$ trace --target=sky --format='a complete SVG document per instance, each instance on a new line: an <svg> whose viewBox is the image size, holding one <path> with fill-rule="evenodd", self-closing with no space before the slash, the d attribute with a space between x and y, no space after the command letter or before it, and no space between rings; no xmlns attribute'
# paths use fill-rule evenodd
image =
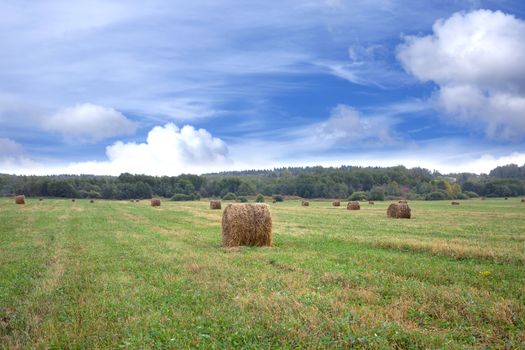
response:
<svg viewBox="0 0 525 350"><path fill-rule="evenodd" d="M229 0L73 1L5 1L0 1L0 173L27 174L84 174L117 175L123 172L156 175L171 175L292 166L419 166L445 173L462 172L485 173L502 164L525 164L525 3L521 0L331 0L233 1Z"/></svg>

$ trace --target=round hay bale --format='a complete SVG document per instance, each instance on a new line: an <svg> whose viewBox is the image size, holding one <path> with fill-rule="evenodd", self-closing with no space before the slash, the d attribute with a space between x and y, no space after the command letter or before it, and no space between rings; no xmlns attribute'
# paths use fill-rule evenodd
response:
<svg viewBox="0 0 525 350"><path fill-rule="evenodd" d="M340 205L340 201L334 201L333 203L332 201L332 205L335 207L339 207Z"/></svg>
<svg viewBox="0 0 525 350"><path fill-rule="evenodd" d="M134 201L138 203L138 202L141 200L137 199Z"/></svg>
<svg viewBox="0 0 525 350"><path fill-rule="evenodd" d="M347 210L360 210L360 203L357 201L352 201L347 204Z"/></svg>
<svg viewBox="0 0 525 350"><path fill-rule="evenodd" d="M481 197L481 200L486 200L486 197Z"/></svg>
<svg viewBox="0 0 525 350"><path fill-rule="evenodd" d="M91 198L90 203L94 203L94 200L92 199Z"/></svg>
<svg viewBox="0 0 525 350"><path fill-rule="evenodd" d="M75 199L70 200L73 202L75 202Z"/></svg>
<svg viewBox="0 0 525 350"><path fill-rule="evenodd" d="M387 209L387 216L391 218L405 218L410 219L411 217L411 210L407 203L391 203Z"/></svg>
<svg viewBox="0 0 525 350"><path fill-rule="evenodd" d="M308 201L304 201L304 199L301 203L302 206L309 206L309 202Z"/></svg>
<svg viewBox="0 0 525 350"><path fill-rule="evenodd" d="M39 201L43 201L43 198L39 198Z"/></svg>
<svg viewBox="0 0 525 350"><path fill-rule="evenodd" d="M503 198L506 200L508 200L508 197Z"/></svg>
<svg viewBox="0 0 525 350"><path fill-rule="evenodd" d="M210 209L221 209L221 201L219 200L211 200L210 203Z"/></svg>
<svg viewBox="0 0 525 350"><path fill-rule="evenodd" d="M274 198L274 200L272 200L272 203L275 204L277 202Z"/></svg>
<svg viewBox="0 0 525 350"><path fill-rule="evenodd" d="M453 201L452 203L451 201L451 205L460 205L460 203L458 202Z"/></svg>
<svg viewBox="0 0 525 350"><path fill-rule="evenodd" d="M370 206L371 205L372 205L376 204L372 201L369 201Z"/></svg>
<svg viewBox="0 0 525 350"><path fill-rule="evenodd" d="M16 196L15 197L15 203L18 204L25 204L25 196L23 195L18 195Z"/></svg>
<svg viewBox="0 0 525 350"><path fill-rule="evenodd" d="M525 199L521 199L521 202L524 203L525 203Z"/></svg>
<svg viewBox="0 0 525 350"><path fill-rule="evenodd" d="M253 204L228 204L223 212L222 221L222 241L224 246L228 247L232 247L244 245L249 246L271 246L272 242L272 222L271 213L268 205L259 203Z"/></svg>
<svg viewBox="0 0 525 350"><path fill-rule="evenodd" d="M158 198L155 198L151 199L151 206L153 207L160 206L161 204L161 200Z"/></svg>

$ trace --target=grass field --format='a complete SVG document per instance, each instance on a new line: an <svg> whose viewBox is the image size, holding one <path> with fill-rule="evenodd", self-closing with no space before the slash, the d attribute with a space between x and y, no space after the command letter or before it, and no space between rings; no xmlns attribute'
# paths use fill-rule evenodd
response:
<svg viewBox="0 0 525 350"><path fill-rule="evenodd" d="M38 200L29 198L27 205L15 205L13 199L0 199L0 348L408 348L525 348L525 205L517 198L461 201L461 206L451 206L449 202L411 202L413 220L387 219L386 210L389 203L363 204L361 211L347 211L345 207L335 208L328 202L310 202L310 207L301 207L298 201L270 204L273 217L274 247L227 249L220 247L220 210L209 210L207 202L163 202L160 208L150 208L149 202L101 201Z"/></svg>

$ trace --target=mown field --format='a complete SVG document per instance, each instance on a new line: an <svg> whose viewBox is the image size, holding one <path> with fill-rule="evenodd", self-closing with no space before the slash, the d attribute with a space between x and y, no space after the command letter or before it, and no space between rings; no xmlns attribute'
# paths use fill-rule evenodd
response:
<svg viewBox="0 0 525 350"><path fill-rule="evenodd" d="M13 199L0 199L0 348L7 348L322 348L500 348L521 349L525 347L525 206L517 198L461 201L461 206L451 206L449 202L411 202L413 220L388 219L385 212L389 202L363 203L361 211L347 211L345 207L335 208L328 202L311 202L309 207L301 207L298 201L270 204L273 216L274 247L227 249L221 247L220 227L221 211L208 209L208 202L163 202L160 208L150 208L149 202L61 200L29 198L26 205L15 205Z"/></svg>

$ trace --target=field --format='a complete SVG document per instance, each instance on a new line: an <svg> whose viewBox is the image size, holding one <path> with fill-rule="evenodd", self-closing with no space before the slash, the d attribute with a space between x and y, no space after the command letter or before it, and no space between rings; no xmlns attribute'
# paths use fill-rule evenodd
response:
<svg viewBox="0 0 525 350"><path fill-rule="evenodd" d="M2 198L0 202L0 348L409 348L525 348L525 204L516 198L460 201L461 206L451 206L449 202L411 202L413 220L388 219L385 213L389 202L363 203L361 211L347 211L345 205L337 209L328 202L314 201L302 208L297 200L270 204L273 217L274 247L229 249L220 247L221 210L209 210L208 202L163 202L161 207L151 208L148 202L68 200L30 198L27 205L15 205L13 199Z"/></svg>

